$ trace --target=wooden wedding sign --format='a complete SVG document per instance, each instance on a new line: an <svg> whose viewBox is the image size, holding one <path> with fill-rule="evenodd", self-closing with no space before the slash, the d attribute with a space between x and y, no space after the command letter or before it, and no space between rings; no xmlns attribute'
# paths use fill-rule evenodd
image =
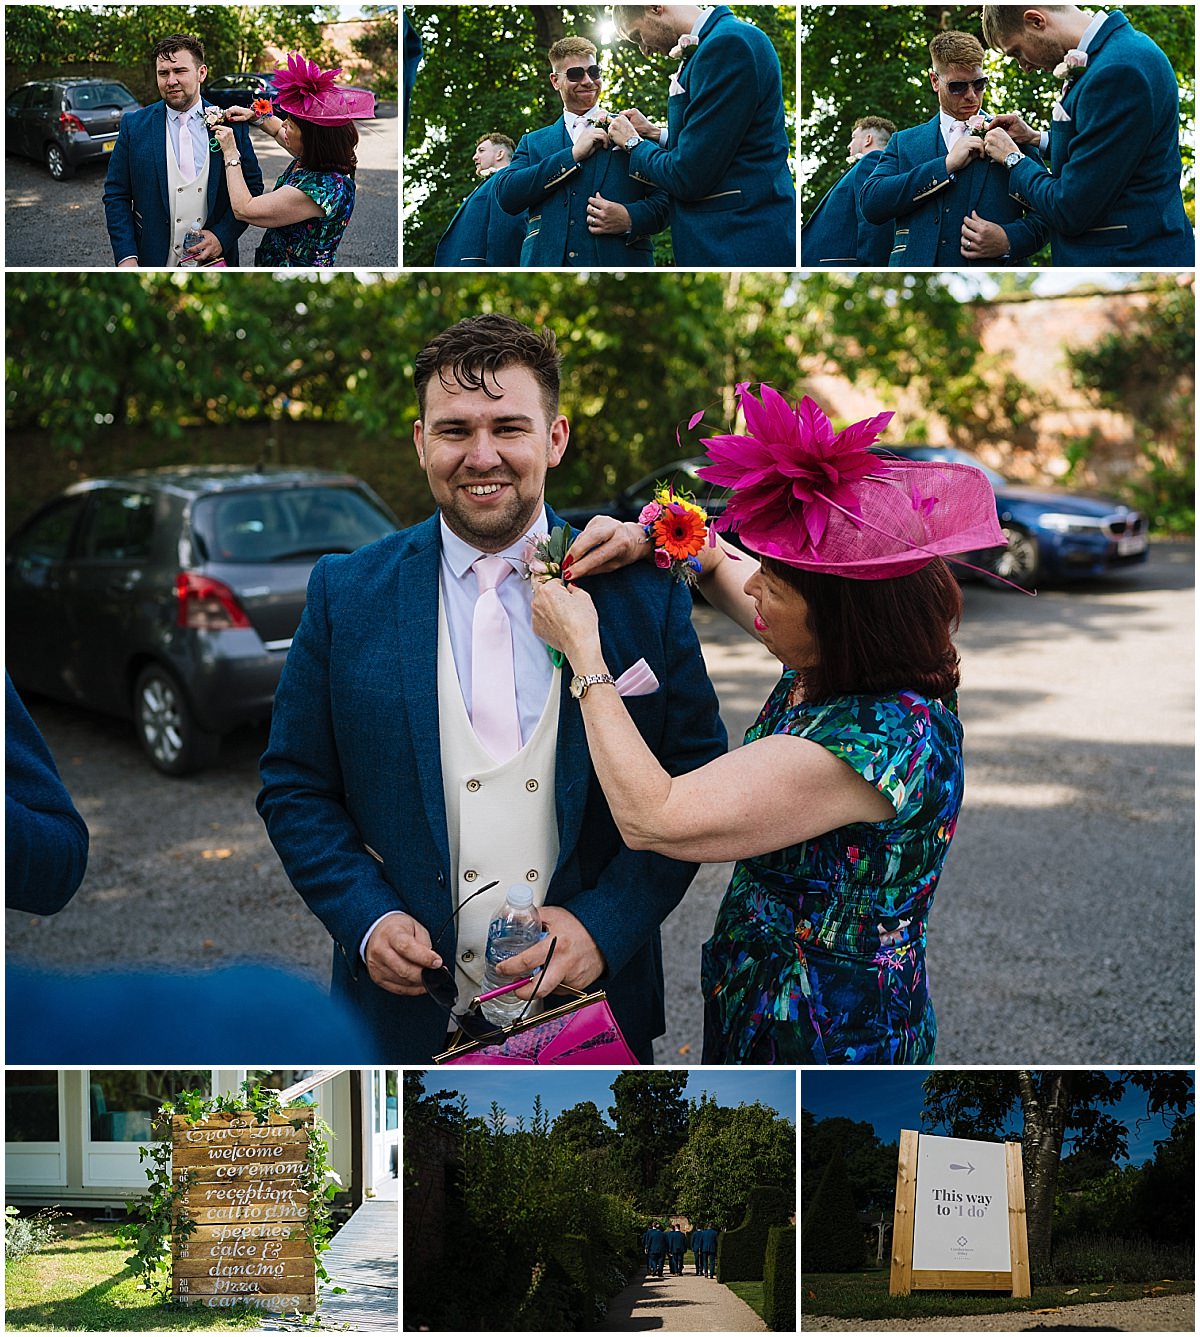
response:
<svg viewBox="0 0 1200 1337"><path fill-rule="evenodd" d="M995 1143L924 1135L902 1129L900 1138L889 1293L903 1296L915 1290L1004 1290L1016 1297L1030 1296L1030 1281L1021 1151L1019 1143Z"/></svg>
<svg viewBox="0 0 1200 1337"><path fill-rule="evenodd" d="M186 1214L197 1226L191 1234L174 1236L172 1248L173 1297L177 1302L224 1308L243 1303L274 1312L297 1310L313 1313L316 1307L315 1254L304 1232L310 1195L301 1185L314 1110L290 1110L287 1116L271 1115L262 1124L251 1114L192 1122L182 1116L172 1116L172 1170L177 1186L186 1173L190 1179L182 1200Z"/></svg>

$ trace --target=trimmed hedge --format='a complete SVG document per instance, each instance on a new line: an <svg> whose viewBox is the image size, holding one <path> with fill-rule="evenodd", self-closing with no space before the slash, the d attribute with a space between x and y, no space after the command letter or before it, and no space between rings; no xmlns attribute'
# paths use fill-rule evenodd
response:
<svg viewBox="0 0 1200 1337"><path fill-rule="evenodd" d="M763 1318L773 1331L796 1331L796 1226L772 1226L768 1232L767 1247L764 1268L764 1299Z"/></svg>
<svg viewBox="0 0 1200 1337"><path fill-rule="evenodd" d="M793 1208L793 1196L780 1188L761 1186L751 1190L748 1196L746 1214L742 1225L720 1236L717 1259L717 1278L721 1283L763 1280L768 1234L771 1227L788 1224Z"/></svg>
<svg viewBox="0 0 1200 1337"><path fill-rule="evenodd" d="M806 1272L832 1272L853 1270L864 1264L866 1252L865 1236L860 1224L845 1166L841 1148L837 1147L830 1158L802 1224L802 1264Z"/></svg>

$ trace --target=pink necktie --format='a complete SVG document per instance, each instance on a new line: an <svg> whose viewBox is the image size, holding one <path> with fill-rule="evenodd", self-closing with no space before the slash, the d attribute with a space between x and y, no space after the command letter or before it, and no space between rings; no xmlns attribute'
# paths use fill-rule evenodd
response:
<svg viewBox="0 0 1200 1337"><path fill-rule="evenodd" d="M484 556L473 563L479 591L474 611L472 631L472 723L478 739L498 762L505 762L517 753L522 745L515 690L512 635L509 617L499 598L497 588L513 571L511 564L501 556Z"/></svg>
<svg viewBox="0 0 1200 1337"><path fill-rule="evenodd" d="M179 134L179 143L178 158L181 175L185 182L190 182L195 179L197 174L193 141L189 123L192 113L188 112L180 117L178 126Z"/></svg>

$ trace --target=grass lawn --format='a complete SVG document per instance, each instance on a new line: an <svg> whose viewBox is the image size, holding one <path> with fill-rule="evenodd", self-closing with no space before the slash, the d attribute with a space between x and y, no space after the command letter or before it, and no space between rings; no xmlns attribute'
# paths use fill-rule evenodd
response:
<svg viewBox="0 0 1200 1337"><path fill-rule="evenodd" d="M1014 1299L1001 1293L973 1292L916 1292L906 1297L888 1295L889 1269L883 1268L855 1272L802 1275L800 1306L803 1313L843 1318L888 1319L1026 1311L1085 1303L1142 1299L1149 1296L1194 1292L1194 1279L1164 1280L1154 1283L1087 1283L1038 1286L1030 1299Z"/></svg>
<svg viewBox="0 0 1200 1337"><path fill-rule="evenodd" d="M11 1331L155 1331L198 1330L223 1331L256 1329L260 1318L258 1311L242 1307L232 1310L164 1305L155 1301L147 1291L138 1289L138 1282L124 1261L132 1251L118 1240L113 1226L69 1218L57 1224L59 1237L43 1250L5 1267L5 1327Z"/></svg>
<svg viewBox="0 0 1200 1337"><path fill-rule="evenodd" d="M762 1280L725 1283L728 1289L750 1306L760 1318L764 1317L764 1284Z"/></svg>

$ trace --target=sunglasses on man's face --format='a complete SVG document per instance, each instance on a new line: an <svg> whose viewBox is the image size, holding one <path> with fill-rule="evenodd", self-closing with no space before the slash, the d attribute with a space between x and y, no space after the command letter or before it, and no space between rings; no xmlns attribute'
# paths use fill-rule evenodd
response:
<svg viewBox="0 0 1200 1337"><path fill-rule="evenodd" d="M578 83L586 76L594 82L602 81L602 70L598 65L593 64L587 67L577 66L568 68L563 72L570 83Z"/></svg>
<svg viewBox="0 0 1200 1337"><path fill-rule="evenodd" d="M989 80L987 76L971 81L947 81L944 86L952 96L959 97L965 95L969 88L977 94L982 94L988 85Z"/></svg>

